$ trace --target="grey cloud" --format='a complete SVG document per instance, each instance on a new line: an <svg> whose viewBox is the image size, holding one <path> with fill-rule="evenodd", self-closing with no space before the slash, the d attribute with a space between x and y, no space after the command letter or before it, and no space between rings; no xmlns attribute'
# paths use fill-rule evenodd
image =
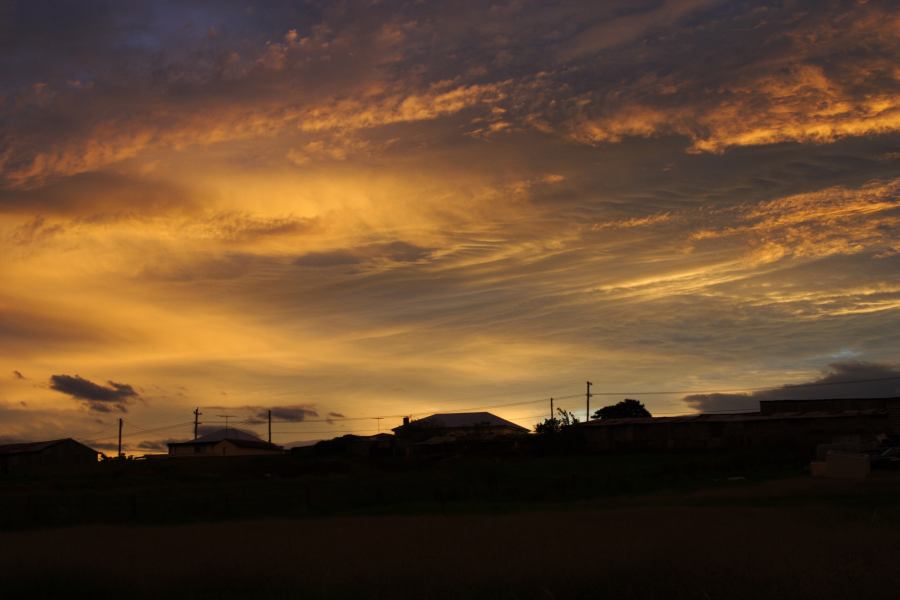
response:
<svg viewBox="0 0 900 600"><path fill-rule="evenodd" d="M82 322L72 317L61 318L51 310L43 309L16 307L18 308L0 308L0 340L4 348L10 355L27 356L46 352L48 348L64 348L106 342L116 336L103 330L103 326Z"/></svg>
<svg viewBox="0 0 900 600"><path fill-rule="evenodd" d="M754 392L750 394L702 394L687 396L682 400L691 408L704 412L729 411L758 411L760 400L776 400L780 399L803 400L824 398L881 397L893 397L900 396L900 367L894 365L855 361L831 363L822 376L804 384L788 384L768 390Z"/></svg>
<svg viewBox="0 0 900 600"><path fill-rule="evenodd" d="M90 447L96 450L103 452L114 452L118 451L118 442L91 442L89 441L85 443ZM122 448L124 453L128 448L128 444L123 442Z"/></svg>
<svg viewBox="0 0 900 600"><path fill-rule="evenodd" d="M376 261L389 261L399 263L412 263L429 258L434 250L401 241L395 242L372 244L362 246L355 248L321 252L310 252L295 259L294 264L298 266L321 268L360 265L364 263Z"/></svg>
<svg viewBox="0 0 900 600"><path fill-rule="evenodd" d="M198 428L198 433L200 436L219 431L224 429L224 424L217 424L213 425L200 425ZM256 433L247 429L239 428L229 425L229 430L232 430L250 435L257 435ZM177 441L184 441L188 438L185 438Z"/></svg>
<svg viewBox="0 0 900 600"><path fill-rule="evenodd" d="M266 422L268 415L268 410L271 410L272 419L282 421L301 422L308 418L318 416L317 412L313 407L305 405L295 405L291 406L277 406L270 409L257 409L251 418L258 423Z"/></svg>
<svg viewBox="0 0 900 600"><path fill-rule="evenodd" d="M294 264L298 266L319 268L323 268L339 266L347 266L356 265L362 262L362 258L348 251L342 250L337 251L319 252L312 252L299 256L294 260Z"/></svg>
<svg viewBox="0 0 900 600"><path fill-rule="evenodd" d="M10 240L13 245L26 246L48 240L54 236L64 231L64 227L59 223L49 224L43 216L37 216L28 222L15 229L10 236Z"/></svg>
<svg viewBox="0 0 900 600"><path fill-rule="evenodd" d="M52 375L50 379L50 388L70 396L75 399L84 402L91 411L107 413L116 410L120 412L127 412L127 404L140 396L131 385L112 381L108 381L106 386L97 384L79 376L59 375Z"/></svg>
<svg viewBox="0 0 900 600"><path fill-rule="evenodd" d="M265 407L266 406L210 406L206 407L207 411L215 410L232 411L243 411L250 414L241 421L251 425L259 425L267 422L268 416L268 411L271 410L272 420L299 422L309 418L318 416L318 413L313 405L304 405L292 405ZM215 429L221 429L221 426L217 427L209 426ZM234 419L235 423L242 419Z"/></svg>
<svg viewBox="0 0 900 600"><path fill-rule="evenodd" d="M137 448L141 450L145 450L154 452L167 451L168 445L169 443L173 443L185 441L184 439L168 438L169 439L157 440L145 440L138 443Z"/></svg>
<svg viewBox="0 0 900 600"><path fill-rule="evenodd" d="M59 181L52 181L37 189L0 189L0 212L13 214L32 215L39 210L41 214L59 217L68 217L71 224L86 223L111 223L124 220L146 219L158 214L177 214L197 218L200 211L197 202L184 187L166 181L143 179L138 186L132 178L120 174L97 172L76 174ZM38 218L49 222L49 217L33 217L33 224ZM37 233L48 233L46 224L40 223L46 225Z"/></svg>
<svg viewBox="0 0 900 600"><path fill-rule="evenodd" d="M709 142L711 149L726 148L733 131L716 131L723 124L706 118L715 109L761 108L759 117L798 113L790 98L803 93L816 97L815 84L804 83L800 67L817 70L862 107L868 94L891 85L896 40L877 28L888 5L877 1L850 8L838 3L822 7L808 0L781 6L735 6L703 0L683 0L679 2L534 3L517 8L471 2L457 6L350 3L341 11L284 6L247 15L229 6L182 9L172 6L141 6L100 11L66 9L82 27L59 34L28 10L14 11L8 38L16 40L5 56L11 75L7 146L14 147L1 169L17 187L39 185L58 175L98 171L158 145L220 143L223 121L236 124L225 138L271 136L294 128L305 110L331 104L333 98L362 98L373 88L390 89L392 97L419 97L441 81L463 86L504 84L503 106L478 102L471 106L480 130L517 131L536 128L600 144L633 136L678 135ZM761 79L798 68L798 94L759 94ZM105 140L104 152L84 160L84 148L97 136L114 129L122 135ZM214 43L198 32L197 13L219 31ZM275 119L247 130L240 124L259 118L260 102ZM59 71L90 72L90 82L74 85ZM378 118L364 121L369 129L384 125ZM367 96L370 106L387 96ZM313 79L317 86L296 85Z"/></svg>
<svg viewBox="0 0 900 600"><path fill-rule="evenodd" d="M375 246L371 248L377 256L379 254L395 262L414 262L428 258L433 253L431 249L418 246L408 243L399 241L386 244Z"/></svg>

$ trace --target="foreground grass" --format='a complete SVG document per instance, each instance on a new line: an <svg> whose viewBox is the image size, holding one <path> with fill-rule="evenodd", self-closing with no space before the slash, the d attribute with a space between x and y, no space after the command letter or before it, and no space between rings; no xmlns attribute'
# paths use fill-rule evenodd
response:
<svg viewBox="0 0 900 600"><path fill-rule="evenodd" d="M573 455L537 457L462 457L413 460L271 460L236 464L225 461L182 461L129 465L126 469L66 480L0 480L0 529L53 527L95 523L149 523L158 524L257 518L297 518L368 514L433 514L501 512L552 505L556 511L565 506L601 505L617 498L666 490L681 491L759 481L803 473L804 461L778 454L704 453L696 454Z"/></svg>
<svg viewBox="0 0 900 600"><path fill-rule="evenodd" d="M4 597L179 598L585 598L896 598L900 575L896 567L900 529L897 505L882 507L880 513L844 506L762 506L712 505L674 506L658 505L673 500L658 497L647 505L588 510L532 511L490 515L362 516L293 520L260 520L169 526L92 526L0 534L0 581Z"/></svg>
<svg viewBox="0 0 900 600"><path fill-rule="evenodd" d="M271 464L284 469L210 472L126 472L68 481L6 481L0 488L7 531L0 532L0 590L3 598L229 599L234 598L664 598L669 599L848 598L896 598L900 583L900 476L885 473L864 482L814 480L803 474L799 462L779 456L705 454L555 457L520 460L469 459L421 463L304 462Z"/></svg>

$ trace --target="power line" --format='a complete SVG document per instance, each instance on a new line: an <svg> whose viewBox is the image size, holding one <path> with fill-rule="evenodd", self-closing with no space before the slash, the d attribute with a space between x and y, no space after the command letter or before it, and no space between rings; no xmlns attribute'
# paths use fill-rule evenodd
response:
<svg viewBox="0 0 900 600"><path fill-rule="evenodd" d="M178 423L169 425L161 426L150 428L143 428L130 423L126 421L126 426L137 430L142 433L148 433L188 426L192 424L192 421Z"/></svg>
<svg viewBox="0 0 900 600"><path fill-rule="evenodd" d="M675 395L729 393L743 393L761 391L793 390L793 389L880 382L900 380L900 376L837 381L829 381L794 384L786 384L779 388L769 386L721 389L691 390L607 391L590 391L590 396L620 396ZM300 421L280 420L272 420L273 423L281 424L332 423L336 422L373 420L379 423L378 429L328 430L284 430L271 432L276 434L299 433L346 433L366 431L380 431L380 420L429 414L429 411L402 414L355 417L337 417L306 419ZM540 399L451 409L441 412L448 413L457 413L481 410L522 406L546 402L547 398ZM142 433L152 433L191 425L192 421L147 428L128 423L127 427L135 429ZM118 434L97 438L89 437L93 432L82 437L86 442L98 442L116 438ZM554 400L564 400L578 398L582 394L572 394L564 396L554 396ZM245 425L262 425L258 419L247 419L238 423ZM513 418L512 421L523 421L542 417L543 413L539 415ZM660 416L686 416L698 413L656 413ZM746 412L739 409L734 410L704 411L708 413L731 413ZM215 420L206 423L220 423Z"/></svg>
<svg viewBox="0 0 900 600"><path fill-rule="evenodd" d="M354 429L352 430L295 430L297 431L289 430L273 431L272 434L310 434L308 433L325 434L339 433L352 434L358 432L368 432L379 431L376 429Z"/></svg>
<svg viewBox="0 0 900 600"><path fill-rule="evenodd" d="M670 390L662 391L658 390L640 391L590 391L591 396L621 396L674 395L755 392L753 391L773 391L812 387L819 387L900 380L900 375L878 378L793 384L787 384L780 388L770 386L717 389L693 390ZM330 423L348 421L360 421L399 418L429 414L434 410L401 414L353 417L336 417L296 420L272 420L276 424L323 423ZM454 408L436 412L451 413L457 413L496 408L504 408L542 403L547 401L548 397L539 399L461 408ZM564 400L582 397L584 394L572 394L563 396L554 396L554 400ZM250 425L256 425L263 424L258 420L246 420L239 423ZM222 423L212 421L207 423Z"/></svg>
<svg viewBox="0 0 900 600"><path fill-rule="evenodd" d="M272 423L281 424L289 423L293 424L306 423L331 423L341 421L359 421L389 419L394 418L399 419L404 417L431 414L432 411L422 411L420 412L410 412L392 415L367 416L361 417L338 417L319 419L285 420L272 420ZM503 408L541 403L546 402L547 398L540 399L514 402L463 408L456 408L440 411L441 413L448 414L473 411L492 408ZM246 425L259 425L264 424L260 421L255 419L250 419L237 422ZM558 400L570 399L583 396L580 394L572 394L565 396L554 396ZM224 423L224 421L207 421L207 423Z"/></svg>

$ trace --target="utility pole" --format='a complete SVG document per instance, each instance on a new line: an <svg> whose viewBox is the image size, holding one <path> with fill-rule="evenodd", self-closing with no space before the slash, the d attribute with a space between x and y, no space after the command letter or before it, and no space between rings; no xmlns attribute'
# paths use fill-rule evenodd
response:
<svg viewBox="0 0 900 600"><path fill-rule="evenodd" d="M375 419L377 423L377 432L380 433L380 421L384 418L382 417L376 417Z"/></svg>
<svg viewBox="0 0 900 600"><path fill-rule="evenodd" d="M272 441L272 412L270 408L267 413L268 417L268 441L271 445Z"/></svg>
<svg viewBox="0 0 900 600"><path fill-rule="evenodd" d="M586 380L586 422L590 422L590 399L592 395L590 389L591 391L592 382Z"/></svg>
<svg viewBox="0 0 900 600"><path fill-rule="evenodd" d="M199 417L203 414L199 410L199 406L193 411L194 417L194 426L193 433L195 441L198 437L199 426L200 422L199 421Z"/></svg>
<svg viewBox="0 0 900 600"><path fill-rule="evenodd" d="M120 417L118 420L118 457L121 458L123 457L122 446L122 437L123 423L123 419Z"/></svg>
<svg viewBox="0 0 900 600"><path fill-rule="evenodd" d="M550 399L550 417L551 421L555 418L554 414L554 400L552 396Z"/></svg>
<svg viewBox="0 0 900 600"><path fill-rule="evenodd" d="M236 416L234 415L230 415L226 414L224 415L217 415L215 416L221 417L225 419L225 430L227 434L229 423L228 419Z"/></svg>

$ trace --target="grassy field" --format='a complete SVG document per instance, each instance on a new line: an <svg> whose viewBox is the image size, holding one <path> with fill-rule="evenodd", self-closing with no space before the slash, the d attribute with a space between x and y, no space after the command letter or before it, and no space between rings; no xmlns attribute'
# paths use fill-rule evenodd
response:
<svg viewBox="0 0 900 600"><path fill-rule="evenodd" d="M516 458L466 457L412 460L293 460L286 458L234 463L214 459L127 465L125 469L66 479L0 481L0 529L40 528L93 523L131 523L158 524L257 518L296 518L368 514L437 514L503 511L587 502L601 503L620 496L731 485L734 480L752 482L803 473L804 461L778 454L704 453L696 454L572 455Z"/></svg>
<svg viewBox="0 0 900 600"><path fill-rule="evenodd" d="M713 486L526 506L483 513L334 516L294 519L259 519L173 525L95 525L0 533L0 582L4 598L84 597L99 598L655 598L728 599L791 598L896 598L900 589L900 479L885 474L862 483L814 480L807 477L778 478L756 483L735 481Z"/></svg>

